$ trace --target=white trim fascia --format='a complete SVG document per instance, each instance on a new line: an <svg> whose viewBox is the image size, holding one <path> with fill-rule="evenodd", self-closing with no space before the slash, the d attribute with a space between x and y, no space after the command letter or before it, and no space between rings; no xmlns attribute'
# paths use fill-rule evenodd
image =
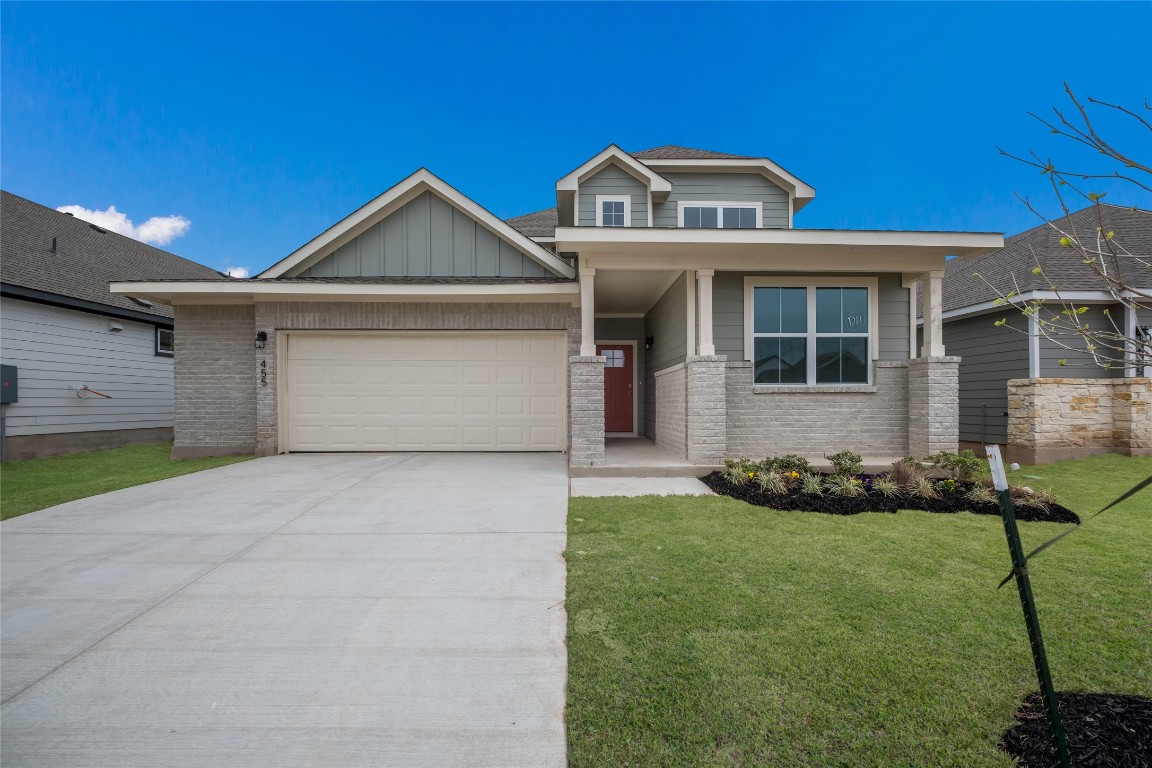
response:
<svg viewBox="0 0 1152 768"><path fill-rule="evenodd" d="M719 169L730 170L748 170L760 173L787 191L796 198L795 210L799 210L816 196L815 189L767 158L755 159L681 159L673 160L648 159L640 161L654 169L665 169L678 172L713 172Z"/></svg>
<svg viewBox="0 0 1152 768"><path fill-rule="evenodd" d="M1034 314L1028 316L1028 325L1029 331L1028 335L1029 347L1029 378L1040 378L1040 360L1039 343L1041 334L1040 330L1038 317Z"/></svg>
<svg viewBox="0 0 1152 768"><path fill-rule="evenodd" d="M206 281L172 282L114 282L110 284L110 292L117 295L142 297L166 303L183 298L232 300L245 299L250 301L277 299L294 300L319 296L380 298L416 296L434 300L438 297L521 296L538 296L555 297L560 300L579 296L578 282L523 284L493 284L471 283L449 284L339 283L319 283L309 282L291 283L268 280L250 279L224 282Z"/></svg>
<svg viewBox="0 0 1152 768"><path fill-rule="evenodd" d="M703 201L681 200L677 202L677 223L678 227L684 228L684 207L710 207L719 209L726 208L748 208L755 211L756 223L754 228L762 228L763 203L759 201ZM714 229L725 229L722 225L722 217L718 211L718 226Z"/></svg>
<svg viewBox="0 0 1152 768"><path fill-rule="evenodd" d="M685 272L686 278L686 289L687 293L686 304L687 327L686 332L686 349L688 355L697 355L696 340L696 288L695 273L692 269Z"/></svg>
<svg viewBox="0 0 1152 768"><path fill-rule="evenodd" d="M614 144L612 144L556 182L556 192L578 192L579 184L589 176L595 174L609 164L616 164L638 180L646 184L651 192L658 197L664 198L671 192L672 186L668 180L642 162L637 160Z"/></svg>
<svg viewBox="0 0 1152 768"><path fill-rule="evenodd" d="M1137 333L1137 315L1135 309L1129 305L1124 305L1124 331L1126 339L1130 340L1130 346L1126 344L1125 355L1126 360L1125 371L1125 377L1136 377L1136 365L1137 349L1136 345Z"/></svg>
<svg viewBox="0 0 1152 768"><path fill-rule="evenodd" d="M594 315L595 319L636 319L645 317L645 313L595 313Z"/></svg>
<svg viewBox="0 0 1152 768"><path fill-rule="evenodd" d="M1001 233L981 232L894 231L798 229L774 228L746 229L601 228L584 227L558 227L555 236L560 250L578 250L585 245L615 245L624 246L640 244L660 245L679 244L698 246L729 244L804 246L912 248L940 249L956 255L989 253L1003 248L1003 237Z"/></svg>
<svg viewBox="0 0 1152 768"><path fill-rule="evenodd" d="M629 432L605 432L605 437L639 437L639 414L638 410L639 376L638 342L634 340L611 340L597 339L595 342L596 346L607 345L630 345L632 349L633 372L632 391L632 411L633 430Z"/></svg>
<svg viewBox="0 0 1152 768"><path fill-rule="evenodd" d="M879 360L878 277L782 276L760 275L744 277L744 361L752 361L754 353L754 320L753 289L757 287L803 287L811 289L819 287L867 287L869 294L869 359L874 362ZM810 320L815 318L815 290L808 290L808 312ZM814 329L806 333L810 346L817 334ZM810 348L809 353L809 367L814 366L815 359ZM868 385L872 384L872 366L869 366ZM807 385L816 386L814 379Z"/></svg>
<svg viewBox="0 0 1152 768"><path fill-rule="evenodd" d="M1054 302L1062 300L1068 302L1079 302L1096 304L1103 303L1117 303L1117 297L1106 291L1063 291L1058 293L1050 290L1035 290L1022 293L1002 302L991 300L949 310L943 313L943 320L951 320L1017 306L1021 304L1039 300Z"/></svg>
<svg viewBox="0 0 1152 768"><path fill-rule="evenodd" d="M319 261L423 192L430 191L465 213L498 237L508 242L553 273L568 278L575 277L574 270L550 252L519 232L487 210L426 169L422 168L347 216L291 254L257 275L257 279L291 276Z"/></svg>
<svg viewBox="0 0 1152 768"><path fill-rule="evenodd" d="M631 195L605 195L597 194L595 197L595 216L596 226L603 227L603 213L602 202L622 202L624 205L624 227L631 227Z"/></svg>

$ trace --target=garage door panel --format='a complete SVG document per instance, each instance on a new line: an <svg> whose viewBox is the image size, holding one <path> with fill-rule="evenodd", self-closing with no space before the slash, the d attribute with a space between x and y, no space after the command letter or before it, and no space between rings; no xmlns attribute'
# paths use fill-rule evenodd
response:
<svg viewBox="0 0 1152 768"><path fill-rule="evenodd" d="M285 400L288 449L313 451L388 450L563 450L565 438L565 337L562 332L388 333L334 332L327 334L289 334Z"/></svg>

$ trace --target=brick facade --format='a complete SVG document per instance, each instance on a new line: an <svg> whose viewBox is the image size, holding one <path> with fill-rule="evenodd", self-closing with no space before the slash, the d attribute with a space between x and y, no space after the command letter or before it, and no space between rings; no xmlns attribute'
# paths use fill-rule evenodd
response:
<svg viewBox="0 0 1152 768"><path fill-rule="evenodd" d="M257 416L256 389L259 385L258 365L261 351L254 348L255 324L254 306L249 305L225 305L221 306L175 306L175 357L173 458L193 458L212 455L250 454L254 452L257 441Z"/></svg>
<svg viewBox="0 0 1152 768"><path fill-rule="evenodd" d="M1064 460L1104 453L1117 453L1125 455L1152 455L1152 378L1097 379L1050 378L1046 379L1013 379L1008 382L1008 460L1029 464Z"/></svg>
<svg viewBox="0 0 1152 768"><path fill-rule="evenodd" d="M721 465L727 454L727 438L726 355L690 356L686 359L685 368L686 459L691 465Z"/></svg>
<svg viewBox="0 0 1152 768"><path fill-rule="evenodd" d="M655 373L655 420L654 441L659 448L673 455L683 458L687 457L686 440L686 405L687 401L686 384L687 380L685 364L679 364Z"/></svg>
<svg viewBox="0 0 1152 768"><path fill-rule="evenodd" d="M922 457L941 451L957 451L959 442L959 357L943 356L914 358L908 362L908 451L911 455Z"/></svg>
<svg viewBox="0 0 1152 768"><path fill-rule="evenodd" d="M875 364L873 385L865 390L848 388L754 388L752 362L731 362L726 364L727 418L727 452L730 457L759 457L792 453L816 457L846 449L870 456L895 457L908 454L909 422L908 361L882 361Z"/></svg>

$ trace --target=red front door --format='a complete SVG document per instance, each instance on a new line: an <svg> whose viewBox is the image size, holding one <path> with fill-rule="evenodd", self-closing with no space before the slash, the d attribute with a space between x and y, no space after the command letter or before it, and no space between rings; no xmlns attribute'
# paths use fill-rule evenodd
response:
<svg viewBox="0 0 1152 768"><path fill-rule="evenodd" d="M625 344L597 344L597 354L606 357L604 375L605 397L605 433L630 433L634 431L633 388L634 364L634 346Z"/></svg>

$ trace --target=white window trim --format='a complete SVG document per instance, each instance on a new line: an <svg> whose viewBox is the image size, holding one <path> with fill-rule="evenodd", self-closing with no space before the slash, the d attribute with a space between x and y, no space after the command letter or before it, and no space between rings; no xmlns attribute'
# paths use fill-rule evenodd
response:
<svg viewBox="0 0 1152 768"><path fill-rule="evenodd" d="M155 326L154 335L154 354L157 356L163 356L170 357L174 356L174 329L159 326ZM161 350L160 335L162 331L172 333L172 350Z"/></svg>
<svg viewBox="0 0 1152 768"><path fill-rule="evenodd" d="M815 289L821 287L864 287L868 289L869 326L867 335L868 357L874 363L878 358L879 337L878 332L878 277L793 277L745 276L744 284L744 360L754 362L754 289L758 287L807 287L807 309L810 322L815 316ZM843 389L847 387L869 387L873 385L873 365L869 365L867 383L815 383L815 341L818 336L851 336L855 334L818 334L813 330L804 334L807 340L807 381L802 384L760 384L755 387L771 387L781 389L794 387L808 392L824 387ZM783 336L797 336L801 334L779 334Z"/></svg>
<svg viewBox="0 0 1152 768"><path fill-rule="evenodd" d="M755 212L755 228L763 228L763 203L758 201L685 201L677 201L678 227L684 228L684 212L686 207L738 208L752 208ZM723 229L722 215L718 212L717 216L719 225L716 229Z"/></svg>
<svg viewBox="0 0 1152 768"><path fill-rule="evenodd" d="M631 227L631 208L630 195L598 195L595 196L596 216L596 226L603 227L603 202L622 202L624 205L624 227Z"/></svg>

